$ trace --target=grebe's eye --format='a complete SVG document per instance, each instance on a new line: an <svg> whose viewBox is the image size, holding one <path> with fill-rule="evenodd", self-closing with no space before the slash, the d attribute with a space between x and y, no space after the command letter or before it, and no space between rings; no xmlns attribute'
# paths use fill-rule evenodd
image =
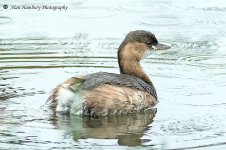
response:
<svg viewBox="0 0 226 150"><path fill-rule="evenodd" d="M153 43L150 41L148 41L147 44L150 45Z"/></svg>

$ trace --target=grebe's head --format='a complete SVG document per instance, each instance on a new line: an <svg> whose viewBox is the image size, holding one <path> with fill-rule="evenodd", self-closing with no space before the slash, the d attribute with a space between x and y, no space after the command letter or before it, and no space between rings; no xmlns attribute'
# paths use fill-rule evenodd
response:
<svg viewBox="0 0 226 150"><path fill-rule="evenodd" d="M156 50L165 50L170 48L170 47L159 43L155 36L155 35L148 31L140 30L135 30L137 31L132 31L128 33L119 48L118 55L119 59L124 60L135 61L139 61L143 58L148 55L152 52Z"/></svg>

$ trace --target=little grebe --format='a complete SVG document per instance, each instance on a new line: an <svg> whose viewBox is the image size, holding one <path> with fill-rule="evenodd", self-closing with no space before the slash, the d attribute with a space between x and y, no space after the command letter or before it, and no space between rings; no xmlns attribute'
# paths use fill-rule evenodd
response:
<svg viewBox="0 0 226 150"><path fill-rule="evenodd" d="M52 110L55 112L60 112L65 114L69 114L69 113L94 117L97 116L118 115L131 113L140 111L151 108L158 102L157 97L156 91L151 81L140 65L140 60L155 50L162 50L170 48L165 45L158 43L158 41L152 33L147 31L141 30L137 30L135 31L131 31L125 38L121 44L118 50L118 62L120 70L120 74L109 73L105 72L100 72L87 75L83 77L74 77L70 78L63 83L57 86L53 91L52 95L48 98L47 102Z"/></svg>

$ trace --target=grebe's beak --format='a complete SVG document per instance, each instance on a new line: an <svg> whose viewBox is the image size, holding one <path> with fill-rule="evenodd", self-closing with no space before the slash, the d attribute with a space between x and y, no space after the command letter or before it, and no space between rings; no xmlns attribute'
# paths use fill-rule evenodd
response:
<svg viewBox="0 0 226 150"><path fill-rule="evenodd" d="M170 49L170 46L165 45L160 43L156 44L158 45L152 46L154 49L154 51L159 50L165 50Z"/></svg>

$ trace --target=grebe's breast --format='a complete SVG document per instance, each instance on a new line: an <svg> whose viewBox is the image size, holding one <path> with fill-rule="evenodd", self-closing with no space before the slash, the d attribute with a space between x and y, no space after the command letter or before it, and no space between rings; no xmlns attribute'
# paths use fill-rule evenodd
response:
<svg viewBox="0 0 226 150"><path fill-rule="evenodd" d="M73 77L67 80L56 88L53 93L48 100L52 109L57 112L66 113L70 113L89 116L97 116L118 115L131 113L143 110L150 108L156 104L157 100L157 95L154 87L151 83L149 84L142 80L136 77L124 74L118 74L102 72L90 74L80 78Z"/></svg>

